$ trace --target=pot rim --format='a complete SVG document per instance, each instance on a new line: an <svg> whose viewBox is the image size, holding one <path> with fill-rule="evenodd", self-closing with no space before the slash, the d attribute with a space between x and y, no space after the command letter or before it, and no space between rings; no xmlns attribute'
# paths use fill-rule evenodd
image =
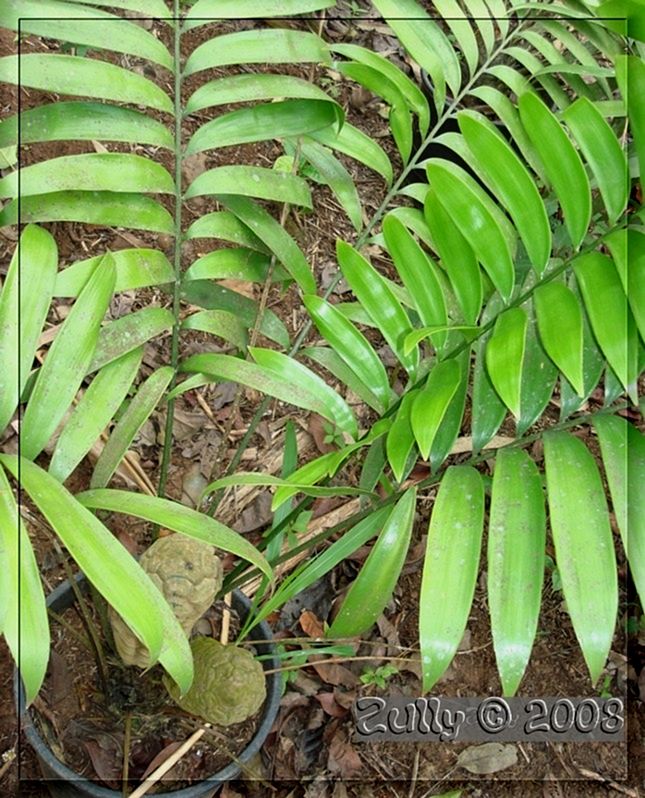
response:
<svg viewBox="0 0 645 798"><path fill-rule="evenodd" d="M236 762L232 762L207 778L186 787L170 792L156 793L154 798L200 798L202 785L212 786L232 780L242 771L237 762L242 764L250 760L261 748L271 729L278 712L282 690L280 673L272 673L265 677L267 684L267 693L259 724L252 738L239 755ZM17 667L14 671L14 696L18 710L21 728L40 761L56 774L56 779L44 778L45 783L58 781L72 783L94 798L121 798L122 792L110 789L80 775L58 759L38 732L25 703L24 686ZM272 655L261 662L264 671L279 668L280 664L274 641L255 644L262 653ZM73 594L69 580L64 580L47 597L47 607L64 600L68 593ZM232 593L232 606L244 616L251 610L252 602L245 594L235 589ZM249 634L249 642L255 639L273 641L272 631L266 621L261 621ZM75 575L76 582L83 590L90 586L83 573ZM74 598L70 605L76 602Z"/></svg>

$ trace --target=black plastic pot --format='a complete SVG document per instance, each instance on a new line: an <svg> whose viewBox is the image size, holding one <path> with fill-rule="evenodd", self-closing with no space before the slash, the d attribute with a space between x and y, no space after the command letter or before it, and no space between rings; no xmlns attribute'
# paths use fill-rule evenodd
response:
<svg viewBox="0 0 645 798"><path fill-rule="evenodd" d="M14 687L21 725L27 740L36 753L43 775L43 785L48 787L54 798L76 798L81 796L93 798L121 798L122 793L102 786L74 772L57 758L39 734L29 711L25 709L25 696L22 682L17 671L14 676ZM258 728L248 745L238 756L238 761L241 765L247 762L259 751L270 731L278 711L281 694L281 677L278 672L267 675L267 695ZM155 798L205 798L220 786L239 775L241 769L237 762L232 763L203 781L182 789L155 794ZM66 581L57 587L48 597L46 605L56 612L61 613L73 605L76 599L70 584ZM280 667L274 643L258 642L254 645L258 655L271 655L261 662L265 671ZM243 619L250 611L251 603L242 592L234 591L232 597L232 606ZM249 633L249 640L270 640L273 634L267 623L262 621ZM79 586L84 592L89 588L83 574L76 577Z"/></svg>

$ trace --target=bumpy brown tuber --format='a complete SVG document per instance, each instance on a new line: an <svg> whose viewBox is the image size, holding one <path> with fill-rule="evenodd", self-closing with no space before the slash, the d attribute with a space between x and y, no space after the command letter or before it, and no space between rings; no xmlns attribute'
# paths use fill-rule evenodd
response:
<svg viewBox="0 0 645 798"><path fill-rule="evenodd" d="M170 694L181 708L214 724L226 726L244 721L259 710L266 697L265 677L261 665L248 650L232 645L225 646L213 638L197 637L191 643L194 662L194 681L188 692L181 698L176 684L166 676L165 683Z"/></svg>
<svg viewBox="0 0 645 798"><path fill-rule="evenodd" d="M213 547L203 542L178 534L174 534L159 539L148 548L140 558L140 565L167 600L186 634L190 634L195 623L211 605L222 583L222 567ZM149 654L146 648L136 637L118 614L110 606L109 617L117 651L126 664L144 668L149 666Z"/></svg>

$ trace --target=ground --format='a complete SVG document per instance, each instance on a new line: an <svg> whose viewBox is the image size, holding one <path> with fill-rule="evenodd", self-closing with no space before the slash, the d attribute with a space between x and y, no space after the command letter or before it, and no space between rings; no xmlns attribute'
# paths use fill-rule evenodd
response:
<svg viewBox="0 0 645 798"><path fill-rule="evenodd" d="M223 797L273 795L277 798L381 798L424 798L461 788L467 798L550 798L616 795L640 796L645 782L644 640L618 632L602 684L604 691L629 698L628 744L529 744L517 746L517 763L497 773L495 782L471 775L456 764L465 744L361 744L352 740L351 704L357 696L371 693L417 695L420 690L417 659L417 599L432 493L420 504L410 552L394 597L372 633L363 638L353 659L326 664L320 662L290 674L277 720L261 755L253 763L254 780L238 781L224 787ZM185 393L178 402L169 495L188 502L199 494L206 480L228 463L260 400L256 393L244 390L237 403L230 385ZM561 595L547 578L537 641L520 695L594 695ZM457 657L438 686L442 696L498 695L500 687L494 664L482 568L468 627ZM0 795L47 796L33 752L18 735L12 691L13 669L5 644L0 645ZM278 638L313 638L331 616L368 551L364 547L272 620ZM315 214L291 213L286 225L307 253L319 285L327 286L335 270L334 243L337 236L352 240L354 232L329 190L318 188ZM296 424L300 462L325 448L320 420L285 406L272 406L252 439L241 466L279 472L286 420ZM62 266L110 247L165 245L152 235L98 230L88 240L79 225L49 225L58 243ZM256 541L269 520L269 493L256 488L228 494L216 516ZM164 421L157 416L147 424L133 448L136 470L120 474L123 480L141 488L141 481L156 482ZM396 162L380 104L342 85L338 97L351 121L379 140ZM185 181L222 162L251 162L269 166L281 152L275 144L247 146L199 158L186 165ZM62 559L36 514L27 508L30 529L46 587L52 588L65 577ZM396 45L379 24L354 25L336 19L326 24L326 37L338 40L349 38L399 58ZM267 306L280 315L294 338L306 319L294 292L272 288ZM357 183L367 214L373 213L385 196L386 186L372 172L345 160ZM159 290L148 290L119 296L110 309L114 319L151 304L167 306L170 299ZM357 505L326 499L315 502L309 531L330 528ZM122 542L138 553L150 542L151 530L144 524L113 517L109 525ZM26 152L24 164L49 156L94 150L92 143L80 145L41 145ZM390 661L397 669L384 688L360 682L362 674ZM145 374L168 360L169 336L147 347ZM203 334L192 333L183 339L183 352L227 351ZM627 583L621 597L620 630L636 615L632 587ZM219 243L201 240L184 247L184 266ZM185 223L211 209L207 199L187 203ZM2 230L0 251L7 261L15 242L15 234ZM90 469L82 468L73 476L72 491L86 488ZM261 287L231 283L231 287L259 300ZM192 33L191 47L213 35L212 25ZM16 94L3 87L3 111L15 106ZM64 317L66 306L60 302L49 321L53 328ZM12 51L13 38L3 33L2 54ZM39 101L39 92L29 92L24 107ZM16 446L13 431L3 445ZM161 153L161 160L170 168L170 155ZM557 416L557 396L549 412ZM621 575L626 584L625 563L620 562ZM539 446L532 454L540 461Z"/></svg>

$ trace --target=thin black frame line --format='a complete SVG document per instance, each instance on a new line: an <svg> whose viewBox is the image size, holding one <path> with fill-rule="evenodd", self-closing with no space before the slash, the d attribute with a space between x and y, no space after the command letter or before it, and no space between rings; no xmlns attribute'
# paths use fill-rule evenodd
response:
<svg viewBox="0 0 645 798"><path fill-rule="evenodd" d="M576 21L619 21L628 22L628 18L624 16L581 16L577 17L550 15L528 15L521 17L494 17L488 16L480 17L468 16L458 17L442 16L432 17L371 17L325 16L276 17L260 16L244 17L242 21L259 21L270 19L277 21L351 21L355 22L368 21L384 22L411 21L439 22L446 21L485 21L496 22L501 20L506 22L532 20L537 21L551 21L555 20ZM70 21L111 22L141 20L184 22L202 21L207 22L235 22L241 19L228 17L188 17L160 16L140 17L116 16L112 19L108 18L66 17L62 18L53 16L42 17L36 16L18 18L19 24L22 20L49 21Z"/></svg>
<svg viewBox="0 0 645 798"><path fill-rule="evenodd" d="M352 22L414 22L463 22L467 20L476 22L480 21L496 22L500 20L507 22L522 22L527 19L547 22L555 20L598 22L628 22L627 17L572 17L552 15L548 16L528 14L524 17L388 17L330 17L244 17L242 21L247 22L259 22L263 20L270 19L280 22L307 22L308 20L322 22L337 22L341 21ZM18 17L18 21L28 20L65 22L69 20L73 22L124 22L132 20L150 20L164 22L171 20L175 22L239 22L239 19L230 17L174 17L119 17L115 16L114 19L99 17L92 19L88 17Z"/></svg>
<svg viewBox="0 0 645 798"><path fill-rule="evenodd" d="M21 358L22 351L21 330L22 248L20 244L20 234L22 223L22 202L21 179L22 166L21 159L22 147L20 122L22 111L21 72L21 50L22 42L21 29L23 18L18 17L18 63L17 67L18 85L17 97L18 117L18 148L17 152L18 172L17 180L18 192L17 200L18 214L18 273L17 277L18 295L17 321L18 325L18 365L17 406L20 415ZM18 675L21 671L21 640L22 636L21 619L21 588L22 548L20 538L21 510L23 497L21 459L22 455L21 446L21 424L18 428L17 497L18 511L17 515L18 565L17 584L18 588L17 605L18 618L17 625L18 634L17 649L17 659ZM21 770L22 754L22 741L20 712L21 706L18 700L17 713L17 724L18 734L16 747L18 763L18 785L22 780Z"/></svg>

